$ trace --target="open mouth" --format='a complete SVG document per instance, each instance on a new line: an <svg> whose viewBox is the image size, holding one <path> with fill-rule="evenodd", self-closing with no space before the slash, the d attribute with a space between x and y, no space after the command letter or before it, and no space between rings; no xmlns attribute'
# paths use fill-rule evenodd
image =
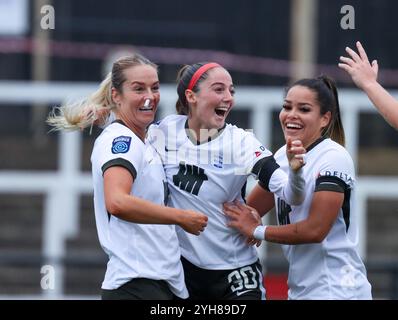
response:
<svg viewBox="0 0 398 320"><path fill-rule="evenodd" d="M300 124L294 123L286 123L286 126L285 124L286 129L293 130L299 130L303 128L304 127Z"/></svg>
<svg viewBox="0 0 398 320"><path fill-rule="evenodd" d="M226 117L224 116L226 115L228 111L228 107L217 107L215 110L215 112L218 116L222 117Z"/></svg>
<svg viewBox="0 0 398 320"><path fill-rule="evenodd" d="M141 111L153 111L154 109L154 108L150 106L148 107L142 107L138 109Z"/></svg>

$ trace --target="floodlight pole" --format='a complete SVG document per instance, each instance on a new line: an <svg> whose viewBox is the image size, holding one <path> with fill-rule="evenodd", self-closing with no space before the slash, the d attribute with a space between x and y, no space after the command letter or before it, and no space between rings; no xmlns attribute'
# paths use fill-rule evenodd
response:
<svg viewBox="0 0 398 320"><path fill-rule="evenodd" d="M41 9L43 6L52 4L52 0L34 0L32 3L33 16L32 23L32 39L33 43L32 50L32 81L48 81L50 78L50 60L49 43L51 30L46 30L42 29L41 22L42 16ZM34 134L34 141L36 145L41 146L46 145L47 136L45 133L45 126L44 122L47 114L47 107L41 104L34 104L32 110L31 124Z"/></svg>
<svg viewBox="0 0 398 320"><path fill-rule="evenodd" d="M318 0L292 0L291 5L291 22L290 59L292 63L291 72L291 80L296 80L301 78L312 77L316 74L315 66L317 53L317 24Z"/></svg>

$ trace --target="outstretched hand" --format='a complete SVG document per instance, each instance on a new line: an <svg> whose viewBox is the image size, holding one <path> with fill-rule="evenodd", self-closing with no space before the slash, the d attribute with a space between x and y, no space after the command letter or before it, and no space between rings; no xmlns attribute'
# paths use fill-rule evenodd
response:
<svg viewBox="0 0 398 320"><path fill-rule="evenodd" d="M257 210L238 201L234 201L233 203L224 203L223 210L226 216L230 219L227 225L238 230L241 233L247 237L246 243L249 245L254 245L259 246L261 243L261 241L253 238L253 234L254 230L257 226L262 224L260 215L258 214Z"/></svg>
<svg viewBox="0 0 398 320"><path fill-rule="evenodd" d="M302 142L299 140L295 140L293 141L291 137L288 137L286 143L286 153L289 163L290 166L293 171L297 171L305 165L305 156L306 150L303 146Z"/></svg>
<svg viewBox="0 0 398 320"><path fill-rule="evenodd" d="M346 51L350 57L345 57L341 56L340 59L341 62L337 65L342 69L345 70L351 77L354 82L360 89L364 89L366 85L373 83L377 81L378 69L378 65L377 60L373 60L371 64L368 59L367 55L363 47L358 40L356 44L358 53L346 46Z"/></svg>

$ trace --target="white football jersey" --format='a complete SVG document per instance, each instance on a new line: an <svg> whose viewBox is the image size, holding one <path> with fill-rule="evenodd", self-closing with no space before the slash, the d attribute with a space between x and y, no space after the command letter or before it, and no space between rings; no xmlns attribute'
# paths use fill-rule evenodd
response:
<svg viewBox="0 0 398 320"><path fill-rule="evenodd" d="M122 166L131 172L134 179L131 195L147 200L159 205L164 205L166 196L166 179L161 161L157 153L148 142L144 143L127 127L121 122L117 121L107 126L95 142L91 158L94 187L94 199L96 222L100 244L109 257L104 281L102 285L102 289L115 289L134 278L145 278L167 281L172 292L179 297L186 298L188 294L185 286L182 265L180 261L180 249L174 225L148 224L139 224L126 221L109 214L105 206L103 183L103 174L108 167L115 166Z"/></svg>
<svg viewBox="0 0 398 320"><path fill-rule="evenodd" d="M262 175L270 178L265 178L267 186L282 196L283 187L287 182L287 176L278 167L274 160L270 151L266 150L253 134L229 124L219 131L217 136L207 142L199 144L187 135L187 117L180 115L171 115L149 128L148 138L161 156L165 170L170 193L168 205L178 208L189 209L204 213L208 216L208 224L204 232L197 236L189 234L177 226L177 232L180 243L182 255L193 264L201 268L210 270L233 269L254 263L258 258L255 248L245 244L246 239L236 230L227 226L227 219L222 210L223 203L238 200L242 201L247 178L252 172L253 168L261 159L270 158Z"/></svg>
<svg viewBox="0 0 398 320"><path fill-rule="evenodd" d="M303 168L303 172L306 183L307 191L304 202L298 206L292 206L275 196L277 220L280 225L293 223L304 220L308 217L314 192L321 191L344 192L344 202L336 220L327 236L321 243L293 245L283 245L283 251L289 262L289 274L288 278L289 292L289 299L371 299L371 286L367 279L365 267L358 253L358 221L357 214L354 208L353 197L355 182L355 170L351 157L345 148L330 139L320 139L307 149L306 164ZM286 173L288 169L288 162L286 156L286 145L275 153L275 160Z"/></svg>

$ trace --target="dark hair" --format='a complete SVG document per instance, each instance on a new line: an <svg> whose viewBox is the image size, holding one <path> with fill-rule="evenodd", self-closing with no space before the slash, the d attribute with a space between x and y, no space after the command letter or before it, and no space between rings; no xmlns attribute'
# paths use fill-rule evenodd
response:
<svg viewBox="0 0 398 320"><path fill-rule="evenodd" d="M320 106L320 113L323 115L330 111L331 113L331 119L327 127L323 128L322 135L328 137L340 144L344 146L345 144L345 134L341 119L338 95L335 83L332 79L324 75L322 75L316 78L304 79L298 80L286 90L286 92L291 88L295 86L303 86L313 91L316 95L317 100Z"/></svg>
<svg viewBox="0 0 398 320"><path fill-rule="evenodd" d="M186 99L185 93L192 78L195 73L199 68L208 63L209 62L201 62L195 64L183 66L179 71L177 75L177 87L178 99L176 103L176 108L177 114L184 115L189 115L189 107L188 103ZM208 76L208 71L205 71L201 76L196 83L192 89L193 92L198 92L198 87L201 82L205 80Z"/></svg>

